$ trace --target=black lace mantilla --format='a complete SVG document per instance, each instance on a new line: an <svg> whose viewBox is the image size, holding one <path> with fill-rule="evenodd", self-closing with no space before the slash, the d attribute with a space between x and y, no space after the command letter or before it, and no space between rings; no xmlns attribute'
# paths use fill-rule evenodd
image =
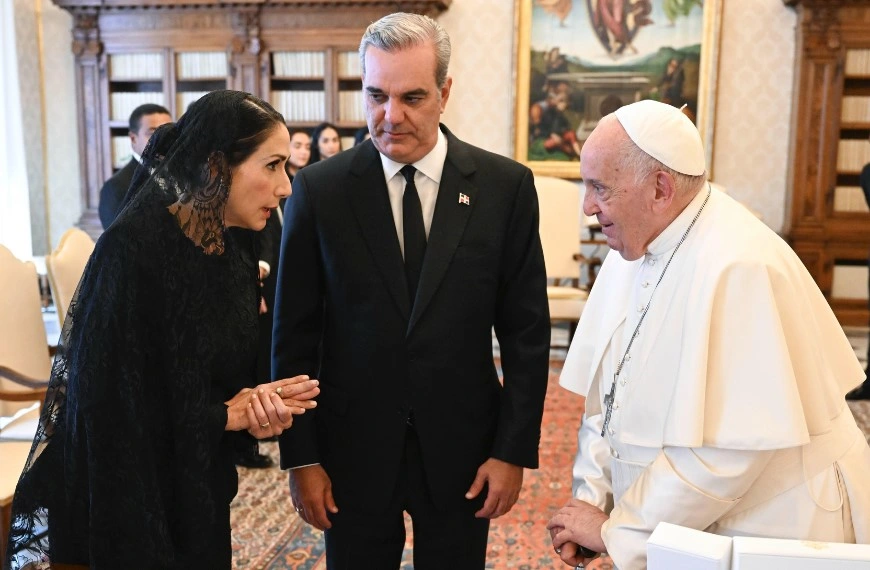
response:
<svg viewBox="0 0 870 570"><path fill-rule="evenodd" d="M245 230L183 231L170 209L185 197L185 188L171 175L160 176L162 156L137 172L139 192L97 243L65 321L39 429L15 495L5 569L48 568L50 561L86 565L93 569L185 569L202 567L215 525L229 525L220 519L236 492L237 480L231 453L235 435L225 433L226 406L222 403L253 382L258 329L256 267L252 233ZM195 235L219 237L220 250L196 242ZM195 218L211 225L220 219L220 199L210 215Z"/></svg>

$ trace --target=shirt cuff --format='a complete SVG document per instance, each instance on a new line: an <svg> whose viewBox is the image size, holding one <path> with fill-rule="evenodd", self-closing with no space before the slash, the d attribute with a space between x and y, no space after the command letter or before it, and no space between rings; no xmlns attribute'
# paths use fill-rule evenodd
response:
<svg viewBox="0 0 870 570"><path fill-rule="evenodd" d="M310 463L312 464L301 465L288 468L289 471L292 471L306 467L314 466L316 465L320 465L320 463Z"/></svg>

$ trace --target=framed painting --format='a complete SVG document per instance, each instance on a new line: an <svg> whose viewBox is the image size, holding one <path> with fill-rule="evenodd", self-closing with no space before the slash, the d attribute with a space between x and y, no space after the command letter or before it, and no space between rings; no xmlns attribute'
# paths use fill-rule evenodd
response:
<svg viewBox="0 0 870 570"><path fill-rule="evenodd" d="M583 143L602 117L623 105L643 99L655 99L680 107L698 126L711 166L716 75L722 0L516 0L515 158L531 167L535 173L573 179L580 179L580 153Z"/></svg>

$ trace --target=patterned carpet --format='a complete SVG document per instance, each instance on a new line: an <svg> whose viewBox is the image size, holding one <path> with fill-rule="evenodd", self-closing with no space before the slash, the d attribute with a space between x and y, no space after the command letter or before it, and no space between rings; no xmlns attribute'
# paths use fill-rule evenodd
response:
<svg viewBox="0 0 870 570"><path fill-rule="evenodd" d="M558 377L564 357L564 351L554 351L550 369L549 385L542 428L540 470L526 470L522 495L512 511L492 524L487 555L486 569L550 570L567 568L553 553L545 526L553 512L569 499L571 490L571 468L576 450L576 433L583 406L583 399L558 387ZM233 568L239 570L326 570L322 534L305 524L295 514L290 502L286 473L274 468L259 470L240 468L240 491L232 506L233 548ZM848 403L870 442L870 401ZM848 335L863 363L866 355L867 334L866 329ZM408 534L402 568L408 570L413 569L410 524L405 520ZM278 461L277 443L263 443L260 448ZM596 570L606 570L611 567L605 560L595 566Z"/></svg>

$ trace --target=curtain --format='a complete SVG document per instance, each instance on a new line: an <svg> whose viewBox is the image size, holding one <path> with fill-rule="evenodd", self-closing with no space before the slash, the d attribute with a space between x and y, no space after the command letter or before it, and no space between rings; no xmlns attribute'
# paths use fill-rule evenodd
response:
<svg viewBox="0 0 870 570"><path fill-rule="evenodd" d="M32 257L29 193L26 171L20 90L18 70L14 13L14 0L0 0L0 149L0 217L0 243L10 249L18 259L28 259Z"/></svg>

